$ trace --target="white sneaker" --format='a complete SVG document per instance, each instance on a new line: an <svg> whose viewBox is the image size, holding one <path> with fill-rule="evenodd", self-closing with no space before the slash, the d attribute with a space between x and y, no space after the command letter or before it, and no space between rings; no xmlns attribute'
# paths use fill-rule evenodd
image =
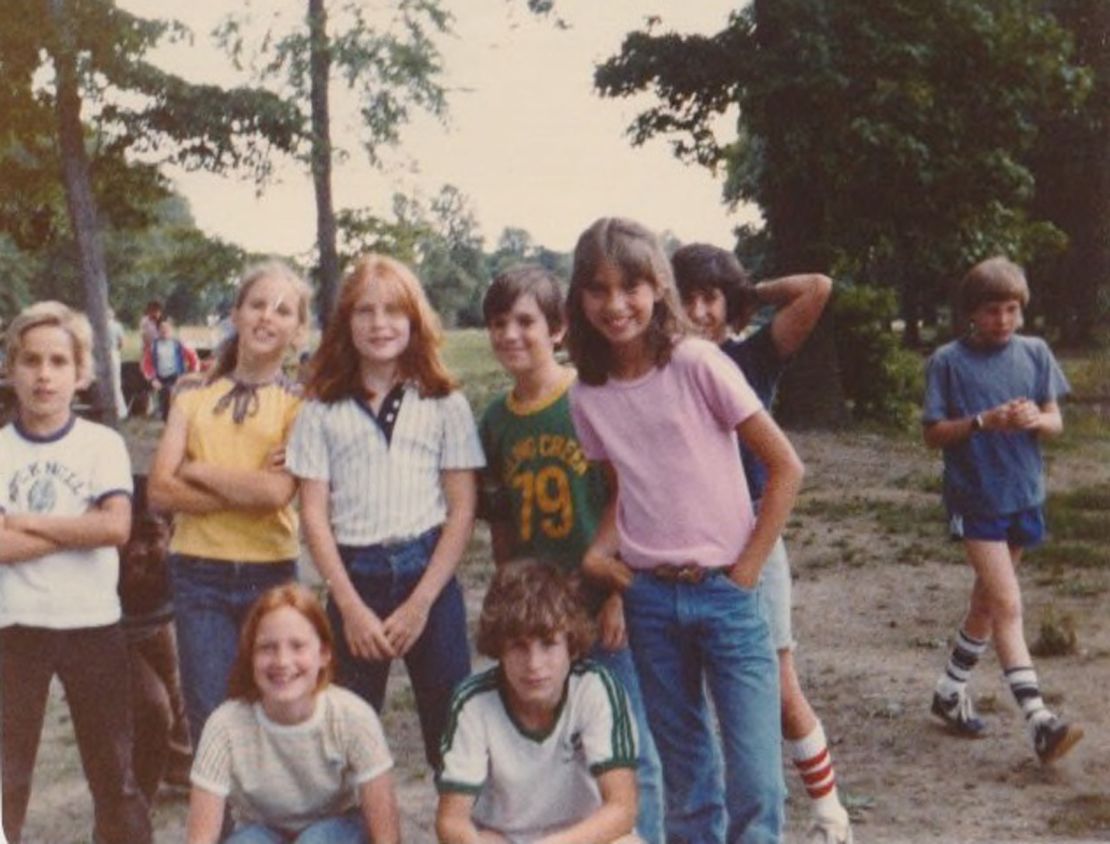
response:
<svg viewBox="0 0 1110 844"><path fill-rule="evenodd" d="M807 836L807 844L853 844L853 833L850 822L846 819L843 823L825 820L815 822Z"/></svg>

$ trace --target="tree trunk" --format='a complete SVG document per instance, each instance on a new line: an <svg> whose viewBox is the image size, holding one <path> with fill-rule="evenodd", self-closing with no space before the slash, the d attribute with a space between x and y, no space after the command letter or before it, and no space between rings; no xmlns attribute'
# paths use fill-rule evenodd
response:
<svg viewBox="0 0 1110 844"><path fill-rule="evenodd" d="M329 87L331 59L327 28L327 15L324 0L308 0L308 20L310 32L311 113L312 135L311 164L315 191L317 218L317 243L319 255L318 277L319 291L319 315L322 326L331 316L339 275L339 264L337 248L337 229L332 192L332 147L330 138Z"/></svg>
<svg viewBox="0 0 1110 844"><path fill-rule="evenodd" d="M65 0L49 0L48 7L56 37L51 43L51 53L56 75L56 117L68 214L76 243L86 302L86 312L94 331L95 392L100 420L117 428L119 423L115 401L117 373L112 365L111 342L108 327L108 291L105 260L97 222L97 211L92 189L80 115L81 102L78 84L74 15Z"/></svg>
<svg viewBox="0 0 1110 844"><path fill-rule="evenodd" d="M799 428L840 428L850 420L840 374L831 314L825 313L807 342L784 373L779 388L775 416L785 426ZM823 209L818 192L802 182L785 183L769 180L763 176L764 209L771 238L771 270L776 276L796 272L824 272L828 269L826 257L820 254ZM755 0L756 36L759 49L774 54L792 49L786 42L793 36L797 4L782 4L779 0ZM790 171L775 164L790 155L786 142L789 130L791 104L787 102L770 108L766 115L765 172L773 174Z"/></svg>

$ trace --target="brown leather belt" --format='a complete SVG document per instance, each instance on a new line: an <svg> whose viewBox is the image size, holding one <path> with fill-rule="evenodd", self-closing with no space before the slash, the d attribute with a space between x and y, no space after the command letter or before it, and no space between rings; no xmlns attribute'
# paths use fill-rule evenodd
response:
<svg viewBox="0 0 1110 844"><path fill-rule="evenodd" d="M660 564L648 570L653 577L663 582L690 584L696 585L704 582L707 578L727 573L727 568L719 567L710 568L691 563L678 565L674 564Z"/></svg>

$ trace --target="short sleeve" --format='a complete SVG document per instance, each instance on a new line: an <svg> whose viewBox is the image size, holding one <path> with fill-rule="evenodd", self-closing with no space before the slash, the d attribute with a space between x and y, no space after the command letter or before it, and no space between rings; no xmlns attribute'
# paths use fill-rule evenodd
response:
<svg viewBox="0 0 1110 844"><path fill-rule="evenodd" d="M379 718L370 705L352 693L337 687L331 687L336 704L344 710L343 744L354 780L359 784L372 780L392 768L394 763Z"/></svg>
<svg viewBox="0 0 1110 844"><path fill-rule="evenodd" d="M439 466L440 470L463 469L478 469L486 465L475 422L469 403L461 392L455 391L440 401L443 415L443 439Z"/></svg>
<svg viewBox="0 0 1110 844"><path fill-rule="evenodd" d="M501 462L494 436L494 422L495 406L499 399L489 405L484 412L478 424L479 440L484 456L488 474L495 474L495 467Z"/></svg>
<svg viewBox="0 0 1110 844"><path fill-rule="evenodd" d="M512 510L508 492L501 475L502 459L496 429L499 420L504 418L501 409L504 404L504 397L499 397L490 403L483 414L478 426L479 436L485 459L485 468L482 473L479 489L478 518L490 522L502 522L512 519Z"/></svg>
<svg viewBox="0 0 1110 844"><path fill-rule="evenodd" d="M283 442L287 443L291 435L292 430L304 404L303 398L299 395L299 388L295 391L291 391L287 396L285 410L285 415L282 433L282 438Z"/></svg>
<svg viewBox="0 0 1110 844"><path fill-rule="evenodd" d="M584 677L583 688L581 735L586 762L592 774L597 775L613 768L635 767L637 757L635 728L629 712L625 690L615 678L604 667L593 665Z"/></svg>
<svg viewBox="0 0 1110 844"><path fill-rule="evenodd" d="M220 797L227 797L230 791L231 777L230 717L233 713L231 708L240 704L233 701L224 704L216 709L206 722L196 749L190 776L192 784Z"/></svg>
<svg viewBox="0 0 1110 844"><path fill-rule="evenodd" d="M601 440L590 420L589 409L590 400L580 382L576 382L571 388L569 397L572 420L578 439L587 458L592 461L603 461L608 459L607 453Z"/></svg>
<svg viewBox="0 0 1110 844"><path fill-rule="evenodd" d="M722 344L720 348L740 369L746 379L762 402L767 406L771 403L779 380L785 368L785 362L779 355L775 346L770 325L766 325L747 338L739 341L731 339Z"/></svg>
<svg viewBox="0 0 1110 844"><path fill-rule="evenodd" d="M735 363L718 348L709 343L704 343L704 349L700 350L694 362L693 377L710 411L722 428L731 430L762 408L762 403ZM697 341L687 340L692 343Z"/></svg>
<svg viewBox="0 0 1110 844"><path fill-rule="evenodd" d="M927 361L925 376L925 390L922 423L927 425L947 419L948 398L947 393L947 367L942 358L935 354Z"/></svg>
<svg viewBox="0 0 1110 844"><path fill-rule="evenodd" d="M325 405L317 401L311 401L303 405L295 420L286 450L286 465L290 473L297 477L314 480L328 480L330 476L330 466L324 424L327 409Z"/></svg>
<svg viewBox="0 0 1110 844"><path fill-rule="evenodd" d="M451 702L451 713L456 716L449 721L442 740L442 766L437 776L436 787L439 792L458 792L476 795L480 792L489 775L489 748L485 730L475 698L469 696L469 684L464 683L456 692Z"/></svg>
<svg viewBox="0 0 1110 844"><path fill-rule="evenodd" d="M103 427L103 442L97 452L91 494L93 501L98 502L117 494L131 495L133 491L133 480L130 459L124 440L116 431Z"/></svg>
<svg viewBox="0 0 1110 844"><path fill-rule="evenodd" d="M1051 402L1055 402L1070 392L1070 386L1065 375L1047 344L1042 339L1039 343L1040 360L1038 384L1038 394L1035 398L1036 402L1041 405Z"/></svg>

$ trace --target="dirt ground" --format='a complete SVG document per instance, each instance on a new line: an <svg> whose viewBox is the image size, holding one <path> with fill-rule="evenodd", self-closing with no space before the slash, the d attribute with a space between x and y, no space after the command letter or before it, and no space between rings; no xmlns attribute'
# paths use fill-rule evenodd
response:
<svg viewBox="0 0 1110 844"><path fill-rule="evenodd" d="M1050 705L1085 727L1086 737L1067 758L1047 769L1035 763L1017 708L1003 682L993 651L986 656L973 679L973 691L991 729L988 738L971 742L947 735L927 714L932 685L944 662L947 642L961 619L972 579L958 549L943 538L937 490L940 460L915 442L858 433L791 435L809 468L804 493L786 535L795 573L794 616L801 680L831 739L843 797L855 820L856 842L1003 842L1110 841L1110 736L1107 732L1110 667L1110 626L1102 611L1109 572L1086 569L1048 575L1034 566L1024 573L1026 629L1032 642L1046 610L1071 619L1079 642L1074 655L1039 659L1037 666ZM64 705L54 699L43 740L25 839L26 844L67 844L86 840L90 807ZM398 762L396 774L407 842L432 842L433 787L425 769L410 694L398 674L384 722ZM1050 462L1049 489L1110 484L1110 445L1103 439L1077 450L1061 450ZM158 842L182 842L186 797L163 790L154 809ZM808 810L795 773L785 771L789 790L787 842L803 841ZM484 532L480 530L463 574L470 600L477 606L486 580Z"/></svg>

